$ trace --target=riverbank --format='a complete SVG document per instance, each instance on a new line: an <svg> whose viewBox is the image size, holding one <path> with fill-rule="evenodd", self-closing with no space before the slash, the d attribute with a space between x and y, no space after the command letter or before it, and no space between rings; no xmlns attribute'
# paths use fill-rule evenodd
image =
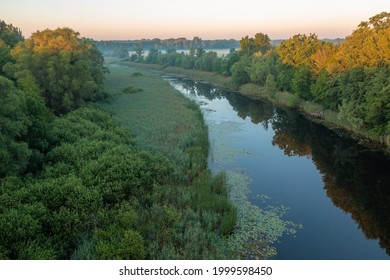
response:
<svg viewBox="0 0 390 280"><path fill-rule="evenodd" d="M271 95L266 88L253 84L244 84L239 89L235 89L232 85L231 81L231 77L227 77L211 72L185 69L178 67L164 67L160 65L137 63L123 60L117 62L123 65L131 66L143 69L155 70L177 75L181 75L220 87L230 91L234 91L253 99L259 99L271 101L275 104L299 110L302 114L313 121L321 123L331 129L339 132L347 137L351 137L355 139L360 143L371 148L380 149L390 152L390 136L379 139L368 134L366 131L357 129L346 120L340 117L338 113L334 111L324 109L321 105L311 102L303 100L297 96L287 92L277 92Z"/></svg>
<svg viewBox="0 0 390 280"><path fill-rule="evenodd" d="M106 76L105 90L108 96L108 102L102 102L100 106L111 113L123 126L129 128L136 147L161 155L167 159L174 171L172 176L164 185L155 185L148 198L149 205L138 205L140 232L145 241L147 258L152 259L232 259L239 258L238 254L229 248L226 239L232 233L236 223L236 209L228 198L228 192L223 175L212 176L207 167L208 150L209 146L207 128L204 122L202 114L198 106L175 90L156 73L114 64L107 64L109 72Z"/></svg>

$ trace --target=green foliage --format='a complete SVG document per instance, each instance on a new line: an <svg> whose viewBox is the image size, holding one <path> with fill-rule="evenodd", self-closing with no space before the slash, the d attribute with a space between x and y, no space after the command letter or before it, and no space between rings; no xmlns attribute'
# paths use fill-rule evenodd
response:
<svg viewBox="0 0 390 280"><path fill-rule="evenodd" d="M124 90L123 88L123 92L127 94L129 94L141 92L144 90L140 88L136 88L132 86L127 86Z"/></svg>
<svg viewBox="0 0 390 280"><path fill-rule="evenodd" d="M113 227L106 229L101 229L96 232L94 238L94 242L96 243L95 252L94 258L99 259L106 259L131 260L144 259L146 254L144 246L144 242L142 237L139 233L135 231L130 229L126 230Z"/></svg>
<svg viewBox="0 0 390 280"><path fill-rule="evenodd" d="M221 59L219 58L218 57L216 52L211 51L200 54L198 52L196 56L198 57L198 58L195 63L194 68L195 69L212 72L219 72L221 67Z"/></svg>
<svg viewBox="0 0 390 280"><path fill-rule="evenodd" d="M12 57L10 53L10 47L6 45L2 39L0 39L0 75L2 75L4 74L2 69L4 68L2 67L12 60Z"/></svg>
<svg viewBox="0 0 390 280"><path fill-rule="evenodd" d="M154 64L158 63L159 55L159 54L158 50L157 50L153 48L151 49L150 49L148 54L145 59L145 62L150 64Z"/></svg>
<svg viewBox="0 0 390 280"><path fill-rule="evenodd" d="M265 87L271 97L271 98L276 94L277 90L277 84L275 78L272 74L268 74L265 84Z"/></svg>
<svg viewBox="0 0 390 280"><path fill-rule="evenodd" d="M356 129L364 129L374 136L384 137L390 133L388 126L390 119L390 115L389 106L390 102L389 87L390 82L389 77L390 72L389 67L382 67L384 68L352 69L341 76L339 88L343 93L340 108L340 117L347 119Z"/></svg>
<svg viewBox="0 0 390 280"><path fill-rule="evenodd" d="M135 60L133 59L135 61L142 62L144 60L143 56L144 52L143 47L141 44L138 44L133 47L133 51L135 52Z"/></svg>
<svg viewBox="0 0 390 280"><path fill-rule="evenodd" d="M162 157L152 155L146 152L137 152L130 149L125 146L118 146L102 154L98 160L90 163L82 171L84 180L99 190L103 197L104 204L114 204L132 197L139 197L150 192L154 184L161 183L172 173L172 169L169 163Z"/></svg>
<svg viewBox="0 0 390 280"><path fill-rule="evenodd" d="M310 71L306 68L299 68L294 74L293 78L291 81L292 91L300 97L307 100L313 99L310 91L312 81L311 80L311 75Z"/></svg>
<svg viewBox="0 0 390 280"><path fill-rule="evenodd" d="M14 48L11 53L15 63L8 64L5 68L6 73L10 76L16 79L21 79L25 77L33 77L46 101L46 105L57 114L65 113L80 106L86 101L93 101L103 97L101 90L104 78L103 59L99 51L94 48L90 42L85 39L80 39L78 33L68 28L59 28L55 30L46 30L33 33L31 37Z"/></svg>
<svg viewBox="0 0 390 280"><path fill-rule="evenodd" d="M48 140L49 136L49 124L52 117L45 106L42 98L39 94L33 81L26 78L20 80L20 85L21 89L15 87L12 81L0 76L0 121L1 125L0 132L0 152L1 156L0 169L0 177L12 174L18 174L27 170L32 171L36 170L41 164L40 160L41 154L47 150L49 144Z"/></svg>
<svg viewBox="0 0 390 280"><path fill-rule="evenodd" d="M254 54L260 52L261 54L265 54L272 47L271 45L271 41L268 35L266 34L261 33L257 33L254 38L250 38L247 36L241 39L240 42L240 50L244 53L249 57L250 57Z"/></svg>
<svg viewBox="0 0 390 280"><path fill-rule="evenodd" d="M3 20L0 20L0 43L1 41L3 42L11 48L12 48L18 43L24 40L24 38L20 29L10 24L5 23Z"/></svg>
<svg viewBox="0 0 390 280"><path fill-rule="evenodd" d="M241 85L249 82L250 80L249 73L248 75L249 70L250 62L249 58L247 56L243 56L242 58L231 67L232 79L232 83L235 88L237 88Z"/></svg>
<svg viewBox="0 0 390 280"><path fill-rule="evenodd" d="M361 23L355 31L338 45L332 43L319 40L316 34L298 34L283 42L274 49L271 45L268 35L261 33L257 33L254 38L243 37L240 42L240 51L229 54L226 58L218 59L211 53L203 53L197 56L194 51L191 55L179 54L175 52L165 55L159 54L154 62L164 65L183 67L187 69L196 69L219 73L231 77L229 84L220 84L252 96L269 98L278 103L293 107L305 108L303 101L311 101L331 111L323 116L331 116L324 120L380 141L385 143L389 140L388 109L388 91L389 81L385 77L390 64L389 40L390 36L389 13L382 12ZM208 75L203 75L206 79L214 81L218 84L218 80Z"/></svg>
<svg viewBox="0 0 390 280"><path fill-rule="evenodd" d="M136 136L136 142L138 146L145 147L149 150L160 152L169 158L174 168L174 174L170 173L166 177L171 178L167 181L156 181L152 184L143 184L142 193L147 195L133 195L131 199L136 199L142 205L137 212L137 222L134 229L142 235L147 253L146 258L157 259L199 259L230 258L234 257L234 252L226 251L221 234L229 235L234 227L235 223L235 209L228 200L226 187L222 177L214 178L207 172L208 136L199 107L193 102L187 100L156 75L149 72L142 72L143 76L134 79L131 74L134 70L127 67L116 66L111 68L107 79L112 94L130 82L136 86L143 85L144 91L141 95L120 95L109 103L103 103L102 106L112 112L122 123L130 128ZM118 162L125 161L127 152L122 149L114 160L111 151L107 164L114 161ZM105 166L95 173L104 175L109 168ZM162 172L167 163L163 163L158 169ZM147 159L149 165L153 164L153 160ZM132 161L123 165L133 165ZM145 163L137 163L142 167ZM150 174L158 174L155 170ZM117 176L115 174L105 177Z"/></svg>
<svg viewBox="0 0 390 280"><path fill-rule="evenodd" d="M211 179L208 176L204 177L199 177L194 183L196 187L196 193L193 202L193 207L199 211L204 212L208 212L217 213L220 217L220 222L214 221L214 228L221 232L223 235L227 235L233 232L236 222L236 208L229 202L227 190L225 182L223 175L218 175Z"/></svg>
<svg viewBox="0 0 390 280"><path fill-rule="evenodd" d="M315 65L311 58L323 45L324 43L318 39L315 34L306 35L298 34L287 40L282 42L277 48L276 51L280 57L280 59L283 63L297 68L301 68L301 67L309 69L310 71L314 69Z"/></svg>
<svg viewBox="0 0 390 280"><path fill-rule="evenodd" d="M127 58L129 57L129 53L127 49L124 47L117 47L119 48L115 48L113 52L113 55L120 58Z"/></svg>
<svg viewBox="0 0 390 280"><path fill-rule="evenodd" d="M351 35L346 37L345 42L341 44L340 49L336 56L338 60L340 70L345 71L351 68L374 67L379 67L385 65L390 65L390 54L389 50L390 34L390 13L386 12L382 12L370 18L368 22L361 22L357 29L353 31ZM364 48L360 47L364 44Z"/></svg>

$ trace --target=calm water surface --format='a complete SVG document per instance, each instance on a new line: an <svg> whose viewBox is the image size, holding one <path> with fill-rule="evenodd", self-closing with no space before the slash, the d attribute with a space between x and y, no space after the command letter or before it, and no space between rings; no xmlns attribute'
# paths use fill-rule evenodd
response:
<svg viewBox="0 0 390 280"><path fill-rule="evenodd" d="M297 112L276 107L267 102L251 100L236 93L229 92L201 83L182 78L166 76L171 85L200 104L209 127L211 148L209 162L210 170L233 170L241 172L251 179L249 200L254 204L258 203L257 195L265 195L271 198L270 204L281 205L291 208L285 218L303 226L296 235L282 237L277 246L277 259L390 259L390 158L382 152L370 150L357 144L354 140L331 131L323 126L307 120ZM227 130L219 134L215 130Z"/></svg>

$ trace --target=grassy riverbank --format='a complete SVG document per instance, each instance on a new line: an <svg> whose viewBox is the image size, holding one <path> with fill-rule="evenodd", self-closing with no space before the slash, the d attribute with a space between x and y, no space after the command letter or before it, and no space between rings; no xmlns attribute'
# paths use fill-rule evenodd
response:
<svg viewBox="0 0 390 280"><path fill-rule="evenodd" d="M137 147L162 155L168 159L174 170L173 176L163 185L154 186L148 200L148 205L140 205L138 209L141 223L139 231L145 240L148 253L147 257L153 259L230 259L239 257L236 252L229 250L224 237L230 234L235 226L236 216L236 210L228 198L227 189L222 175L213 177L207 169L208 143L207 128L204 123L202 113L195 103L185 98L157 75L151 72L119 65L112 64L108 66L110 72L107 76L105 88L109 96L109 101L101 104L104 109L110 111L121 124L129 128Z"/></svg>
<svg viewBox="0 0 390 280"><path fill-rule="evenodd" d="M306 101L295 95L288 92L276 92L275 94L271 94L266 88L253 84L244 84L238 89L234 88L231 81L231 77L226 77L215 73L195 70L190 70L178 67L164 67L160 65L154 65L130 62L128 61L121 61L120 64L129 66L133 65L139 68L156 70L174 74L181 75L209 83L232 91L236 91L250 98L257 99L265 99L279 105L294 108L300 111L306 116L316 122L320 122L330 128L347 131L349 135L360 141L363 144L371 146L386 146L388 151L390 144L390 135L380 139L371 135L366 131L356 128L344 118L341 117L336 111L326 110L320 105L312 102ZM318 114L316 113L320 112L320 118L314 118L313 116Z"/></svg>

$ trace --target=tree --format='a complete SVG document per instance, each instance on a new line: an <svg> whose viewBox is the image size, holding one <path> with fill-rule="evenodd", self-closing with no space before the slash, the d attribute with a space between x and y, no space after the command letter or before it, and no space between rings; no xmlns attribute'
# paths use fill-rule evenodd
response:
<svg viewBox="0 0 390 280"><path fill-rule="evenodd" d="M231 67L232 76L232 80L233 86L237 88L241 85L249 82L250 78L248 74L248 70L250 65L250 61L248 57L247 56L243 56L242 58Z"/></svg>
<svg viewBox="0 0 390 280"><path fill-rule="evenodd" d="M147 63L154 64L158 63L159 53L159 51L153 48L152 47L149 51L148 55L146 56L145 61Z"/></svg>
<svg viewBox="0 0 390 280"><path fill-rule="evenodd" d="M292 88L293 92L303 99L309 100L313 99L310 90L312 80L310 71L306 68L302 67L295 71L293 78L291 82L292 84Z"/></svg>
<svg viewBox="0 0 390 280"><path fill-rule="evenodd" d="M2 75L4 74L3 70L3 66L5 65L12 60L12 57L10 53L10 47L6 45L4 41L1 38L0 40L0 75Z"/></svg>
<svg viewBox="0 0 390 280"><path fill-rule="evenodd" d="M390 65L390 53L389 49L390 41L390 13L384 12L370 18L368 22L361 22L357 29L349 36L345 40L340 46L340 50L337 54L337 60L341 71L345 71L351 68L368 67L375 67L383 65Z"/></svg>
<svg viewBox="0 0 390 280"><path fill-rule="evenodd" d="M12 81L0 76L0 157L0 178L9 175L17 175L26 170L30 158L32 153L28 146L28 143L20 139L27 134L28 127L30 123L27 112L26 95L21 91L16 89Z"/></svg>
<svg viewBox="0 0 390 280"><path fill-rule="evenodd" d="M16 87L13 82L0 75L0 122L1 126L0 131L0 152L1 156L0 167L0 177L7 175L14 175L22 173L28 169L31 172L37 171L42 163L43 155L49 148L49 143L50 125L52 116L46 107L44 101L32 79L24 78L19 80L19 88Z"/></svg>
<svg viewBox="0 0 390 280"><path fill-rule="evenodd" d="M11 24L7 24L2 20L0 20L0 41L2 41L11 48L12 48L18 43L24 40L24 38L20 29L16 27L15 27Z"/></svg>
<svg viewBox="0 0 390 280"><path fill-rule="evenodd" d="M240 50L250 57L255 53L257 52L261 52L261 54L265 54L272 46L270 42L272 42L267 34L260 33L256 33L254 38L250 38L247 36L243 37L240 41Z"/></svg>
<svg viewBox="0 0 390 280"><path fill-rule="evenodd" d="M277 48L276 51L279 56L281 61L285 64L292 66L296 68L305 67L311 71L315 70L315 64L312 59L312 56L320 49L321 49L324 43L319 40L315 34L306 35L298 34L287 40L282 42Z"/></svg>
<svg viewBox="0 0 390 280"><path fill-rule="evenodd" d="M102 89L104 78L103 58L100 52L94 48L91 42L85 39L80 39L78 33L68 28L59 28L55 30L46 30L33 33L31 37L24 42L16 46L11 52L12 57L15 59L15 63L8 63L4 68L7 74L15 79L19 79L30 76L34 79L45 99L46 105L57 114L61 114L78 107L86 101L93 101L103 98Z"/></svg>
<svg viewBox="0 0 390 280"><path fill-rule="evenodd" d="M133 50L135 53L137 57L137 61L143 61L144 57L143 59L144 50L142 44L136 44L133 48Z"/></svg>
<svg viewBox="0 0 390 280"><path fill-rule="evenodd" d="M127 49L124 47L117 47L119 48L115 48L113 52L113 55L120 58L127 58L129 57L129 53Z"/></svg>
<svg viewBox="0 0 390 280"><path fill-rule="evenodd" d="M274 76L272 74L268 74L265 84L265 87L269 93L271 97L275 95L277 91L277 85Z"/></svg>
<svg viewBox="0 0 390 280"><path fill-rule="evenodd" d="M254 39L254 43L256 47L256 49L262 52L262 54L264 54L272 47L270 38L269 37L267 34L260 33L256 33Z"/></svg>

